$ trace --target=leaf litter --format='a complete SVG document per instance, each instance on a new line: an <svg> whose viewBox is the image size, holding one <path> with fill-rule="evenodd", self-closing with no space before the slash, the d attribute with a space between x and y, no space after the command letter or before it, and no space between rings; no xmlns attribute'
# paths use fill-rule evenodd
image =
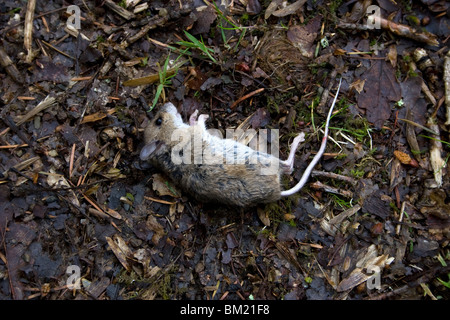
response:
<svg viewBox="0 0 450 320"><path fill-rule="evenodd" d="M237 2L228 7L218 3L191 1L158 4L148 1L75 2L81 9L81 30L67 28L66 8L52 1L43 3L30 0L27 9L14 0L2 2L0 21L1 108L0 141L0 299L448 299L450 217L450 183L447 172L449 150L448 111L448 48L444 45L448 32L447 4L443 1L409 5L380 0L380 29L367 29L366 0L349 3L295 1L285 6L276 0L264 4L256 0ZM343 76L343 89L326 153L309 184L298 194L277 203L240 210L195 202L176 188L176 181L170 181L154 168L138 160L143 141L142 130L164 100L179 106L185 121L195 109L210 115L208 126L215 128L280 129L280 157L285 157L291 137L302 130L308 135L297 156L293 178L298 179L308 160L318 148L326 101L338 73ZM81 287L75 291L67 290L68 267L80 267ZM154 100L158 102L154 111L148 112Z"/></svg>

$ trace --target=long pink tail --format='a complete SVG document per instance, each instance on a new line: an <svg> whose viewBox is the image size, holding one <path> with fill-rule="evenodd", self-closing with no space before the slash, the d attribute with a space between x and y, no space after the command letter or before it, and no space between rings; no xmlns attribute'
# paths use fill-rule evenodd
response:
<svg viewBox="0 0 450 320"><path fill-rule="evenodd" d="M299 182L292 188L288 190L283 191L280 193L282 197L287 196L294 194L301 190L301 189L306 183L314 167L322 156L325 150L328 137L329 123L340 89L342 80L341 77L338 88L336 93L332 104L328 113L324 132L324 136L322 140L321 146L319 150L313 159L304 172Z"/></svg>

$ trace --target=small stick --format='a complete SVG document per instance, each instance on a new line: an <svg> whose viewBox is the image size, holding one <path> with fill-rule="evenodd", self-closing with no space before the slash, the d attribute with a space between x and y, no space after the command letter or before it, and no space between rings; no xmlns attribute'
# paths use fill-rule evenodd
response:
<svg viewBox="0 0 450 320"><path fill-rule="evenodd" d="M350 177L334 173L314 170L313 172L312 170L311 176L321 176L333 179L337 179L340 180L345 181L353 185L356 185L357 183L358 182L354 179Z"/></svg>
<svg viewBox="0 0 450 320"><path fill-rule="evenodd" d="M244 100L253 96L265 90L263 89L265 88L260 88L240 98L236 101L230 106L230 109L234 109L236 106L238 104Z"/></svg>
<svg viewBox="0 0 450 320"><path fill-rule="evenodd" d="M445 124L449 126L450 124L450 50L449 53L448 51L444 60L444 65L443 69L444 69L443 79L445 88L445 100L447 116L447 120L446 120Z"/></svg>
<svg viewBox="0 0 450 320"><path fill-rule="evenodd" d="M144 196L144 199L156 202L170 205L175 204L177 203L175 202L171 202L159 199L154 198L149 196Z"/></svg>
<svg viewBox="0 0 450 320"><path fill-rule="evenodd" d="M74 143L72 148L70 157L69 166L69 178L71 178L72 177L73 169L74 155L76 144Z"/></svg>
<svg viewBox="0 0 450 320"><path fill-rule="evenodd" d="M29 145L27 144L16 144L14 145L10 145L0 146L0 149L8 149L15 148L26 147Z"/></svg>
<svg viewBox="0 0 450 320"><path fill-rule="evenodd" d="M352 198L353 197L353 193L351 191L345 190L341 190L337 188L329 186L324 184L319 181L317 181L315 182L310 184L311 188L319 190L324 190L324 191L329 193L338 194L348 198Z"/></svg>
<svg viewBox="0 0 450 320"><path fill-rule="evenodd" d="M405 200L402 204L401 209L399 220L399 224L396 227L396 235L399 235L401 227L401 223L403 220L404 214L406 203L406 202Z"/></svg>
<svg viewBox="0 0 450 320"><path fill-rule="evenodd" d="M125 47L135 42L146 35L149 31L156 28L156 27L164 25L167 21L169 17L165 16L163 17L157 17L153 19L148 23L144 26L142 28L139 32L132 36L121 44Z"/></svg>
<svg viewBox="0 0 450 320"><path fill-rule="evenodd" d="M123 8L115 3L111 0L105 0L105 5L110 9L122 17L127 20L129 20L135 17L135 15L131 12Z"/></svg>
<svg viewBox="0 0 450 320"><path fill-rule="evenodd" d="M15 133L17 134L19 138L27 144L30 145L34 144L34 141L30 140L18 127L14 122L12 118L8 115L7 115L2 119L7 126Z"/></svg>
<svg viewBox="0 0 450 320"><path fill-rule="evenodd" d="M31 101L37 99L34 97L22 96L18 96L17 99L20 100L25 101L23 100Z"/></svg>
<svg viewBox="0 0 450 320"><path fill-rule="evenodd" d="M64 52L58 49L49 43L43 40L41 40L44 44L52 49L65 56L73 60L75 60L75 58Z"/></svg>
<svg viewBox="0 0 450 320"><path fill-rule="evenodd" d="M426 43L432 46L439 46L439 43L435 35L426 31L419 31L412 28L408 26L403 24L399 24L394 22L374 15L372 20L375 24L379 23L380 27L389 31L397 35L409 38L417 41ZM372 25L367 25L347 23L341 23L336 27L344 29L349 29L362 30L364 31L372 29Z"/></svg>
<svg viewBox="0 0 450 320"><path fill-rule="evenodd" d="M25 15L24 36L24 46L27 51L27 55L25 61L30 64L33 58L32 49L32 39L33 23L36 0L28 0L27 6L27 10Z"/></svg>
<svg viewBox="0 0 450 320"><path fill-rule="evenodd" d="M0 46L0 65L2 66L15 82L22 83L23 83L23 78L17 68L13 62L4 50L2 46Z"/></svg>
<svg viewBox="0 0 450 320"><path fill-rule="evenodd" d="M72 81L79 81L90 80L94 77L90 76L85 76L87 77L75 77L70 80Z"/></svg>

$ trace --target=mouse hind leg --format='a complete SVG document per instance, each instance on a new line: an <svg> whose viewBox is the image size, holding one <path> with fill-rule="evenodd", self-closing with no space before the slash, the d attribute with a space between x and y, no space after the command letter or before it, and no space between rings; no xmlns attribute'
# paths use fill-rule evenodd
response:
<svg viewBox="0 0 450 320"><path fill-rule="evenodd" d="M300 144L300 143L304 141L305 134L302 132L293 140L288 158L288 159L284 161L280 161L283 173L288 174L292 173L293 169L294 162L296 150L297 150Z"/></svg>
<svg viewBox="0 0 450 320"><path fill-rule="evenodd" d="M196 111L190 116L189 121L189 125L192 126L196 124L197 120L198 110L194 110Z"/></svg>
<svg viewBox="0 0 450 320"><path fill-rule="evenodd" d="M192 126L199 124L200 124L203 126L204 126L206 121L209 117L208 115L204 114L198 115L198 110L194 110L196 111L190 116L189 121L189 125ZM198 116L198 120L197 117L197 115Z"/></svg>

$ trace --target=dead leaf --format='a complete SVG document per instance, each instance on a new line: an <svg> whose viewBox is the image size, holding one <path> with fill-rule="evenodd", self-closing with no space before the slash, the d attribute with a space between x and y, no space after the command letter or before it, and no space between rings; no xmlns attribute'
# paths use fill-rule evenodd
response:
<svg viewBox="0 0 450 320"><path fill-rule="evenodd" d="M106 172L102 172L101 174L107 178L110 179L119 179L126 178L126 176L125 175L121 173L120 169L116 168L111 168Z"/></svg>
<svg viewBox="0 0 450 320"><path fill-rule="evenodd" d="M341 292L349 290L353 288L366 281L369 277L369 276L364 273L362 268L355 268L350 274L347 278L343 279L338 285L336 289L336 291Z"/></svg>
<svg viewBox="0 0 450 320"><path fill-rule="evenodd" d="M150 253L147 249L141 248L135 251L133 255L133 256L139 264L140 263L143 267L144 275L146 275L147 276L151 270L150 263L151 258Z"/></svg>
<svg viewBox="0 0 450 320"><path fill-rule="evenodd" d="M131 266L129 262L128 261L129 258L133 257L132 251L131 250L121 236L115 234L111 237L105 237L106 240L109 246L119 261L126 270L129 271L131 270Z"/></svg>
<svg viewBox="0 0 450 320"><path fill-rule="evenodd" d="M122 216L116 211L110 208L107 208L103 211L105 212L112 217L119 220L122 220Z"/></svg>
<svg viewBox="0 0 450 320"><path fill-rule="evenodd" d="M97 112L93 114L85 116L82 121L81 123L93 122L98 121L114 113L115 111L115 109L110 109L104 112Z"/></svg>
<svg viewBox="0 0 450 320"><path fill-rule="evenodd" d="M163 236L165 232L163 227L153 215L149 215L146 222L146 225L148 229L154 232L154 233L152 237L152 241L155 245L159 243L159 241Z"/></svg>
<svg viewBox="0 0 450 320"><path fill-rule="evenodd" d="M315 49L315 41L317 37L318 33L320 29L321 16L318 16L313 19L306 25L295 25L289 28L287 35L288 40L299 50L302 56L309 58L313 58Z"/></svg>
<svg viewBox="0 0 450 320"><path fill-rule="evenodd" d="M366 80L358 79L357 80L350 84L350 89L354 89L360 94L362 91L364 87Z"/></svg>
<svg viewBox="0 0 450 320"><path fill-rule="evenodd" d="M261 5L258 0L248 0L246 8L247 13L251 15L255 15L260 13L261 11Z"/></svg>
<svg viewBox="0 0 450 320"><path fill-rule="evenodd" d="M257 208L257 210L258 216L262 223L266 226L270 226L270 220L268 216L268 214L265 210L261 208Z"/></svg>
<svg viewBox="0 0 450 320"><path fill-rule="evenodd" d="M395 76L395 70L390 63L380 60L373 61L371 66L362 76L362 80L366 81L363 92L360 93L357 100L359 107L366 110L366 116L368 121L374 124L377 129L381 129L385 121L390 118L393 103L398 101L402 98L400 87Z"/></svg>
<svg viewBox="0 0 450 320"><path fill-rule="evenodd" d="M336 48L333 53L333 54L337 56L341 55L345 55L347 53L344 49L338 48Z"/></svg>
<svg viewBox="0 0 450 320"><path fill-rule="evenodd" d="M264 18L267 19L275 12L278 7L282 2L282 0L273 0L268 6L265 12Z"/></svg>
<svg viewBox="0 0 450 320"><path fill-rule="evenodd" d="M402 175L400 174L402 170L401 162L396 158L395 158L391 165L390 180L390 190L393 190L395 186L397 186L402 180Z"/></svg>
<svg viewBox="0 0 450 320"><path fill-rule="evenodd" d="M397 49L396 45L393 44L389 46L389 51L388 49L387 57L389 60L392 66L395 68L397 64Z"/></svg>
<svg viewBox="0 0 450 320"><path fill-rule="evenodd" d="M357 261L355 269L351 272L349 276L341 281L338 285L336 289L339 292L350 290L355 287L373 277L380 277L381 271L387 265L391 264L394 259L393 257L389 257L387 254L379 255L378 257L377 249L375 245L371 245L364 251L361 258Z"/></svg>
<svg viewBox="0 0 450 320"><path fill-rule="evenodd" d="M283 17L289 15L294 14L305 4L307 0L299 0L281 9L275 11L271 14L277 17Z"/></svg>
<svg viewBox="0 0 450 320"><path fill-rule="evenodd" d="M176 197L180 197L181 194L173 184L171 184L169 180L162 175L160 174L154 174L153 177L152 175L153 179L152 187L154 191L158 192L159 196L170 195L168 196Z"/></svg>
<svg viewBox="0 0 450 320"><path fill-rule="evenodd" d="M51 61L46 57L37 61L42 68L34 68L33 73L31 77L31 82L35 83L43 81L51 81L57 83L69 83L70 77L67 72L67 67L61 64Z"/></svg>
<svg viewBox="0 0 450 320"><path fill-rule="evenodd" d="M79 207L80 203L75 193L72 188L72 187L62 175L53 173L48 173L47 182L50 187L57 188L68 188L68 197L71 202L77 207Z"/></svg>

